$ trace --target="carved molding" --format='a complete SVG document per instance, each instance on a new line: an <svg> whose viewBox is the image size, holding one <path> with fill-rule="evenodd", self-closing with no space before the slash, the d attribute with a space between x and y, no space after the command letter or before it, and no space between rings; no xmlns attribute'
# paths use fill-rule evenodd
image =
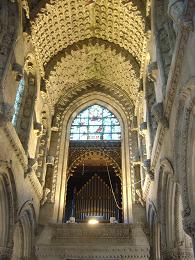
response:
<svg viewBox="0 0 195 260"><path fill-rule="evenodd" d="M10 144L15 152L16 156L21 164L25 172L26 170L27 172L28 165L27 167L28 163L27 157L20 141L17 134L16 133L14 128L12 124L10 123L8 123L3 129L10 143Z"/></svg>
<svg viewBox="0 0 195 260"><path fill-rule="evenodd" d="M8 122L11 122L14 112L14 109L12 105L5 103L1 103L0 106L0 127L5 127Z"/></svg>
<svg viewBox="0 0 195 260"><path fill-rule="evenodd" d="M139 258L140 259L149 259L149 245L141 225L108 224L102 224L91 229L87 224L68 224L65 224L49 225L49 234L47 237L47 244L42 243L42 239L47 232L48 235L48 227L44 230L40 237L36 247L36 253L39 259L43 259L46 257L56 257L57 259L61 257L77 259L91 259L91 257L99 259L117 259L122 257L129 259ZM136 235L136 239L134 239Z"/></svg>
<svg viewBox="0 0 195 260"><path fill-rule="evenodd" d="M34 43L37 47L37 51L39 58L39 62L45 64L49 61L51 57L74 42L88 38L95 37L111 41L128 50L137 60L141 60L142 52L142 44L144 40L144 20L138 8L136 10L133 1L129 4L127 9L121 2L99 2L98 5L95 5L94 12L90 12L90 8L82 8L85 4L84 0L83 1L76 3L72 0L68 6L65 2L53 2L42 7L36 15L35 19L31 21L32 38ZM120 12L123 14L119 20L118 17ZM44 33L46 41L44 41L42 36ZM76 9L80 10L76 16ZM75 30L73 30L72 24L73 22ZM108 25L114 23L114 27ZM121 32L125 36L121 38ZM67 21L72 20L71 24ZM66 12L66 16L62 15ZM77 7L75 9L75 3Z"/></svg>
<svg viewBox="0 0 195 260"><path fill-rule="evenodd" d="M192 206L190 202L190 197L193 197L191 189L192 189L191 185L192 175L190 165L192 165L192 155L189 149L192 144L190 138L189 134L190 130L190 124L192 120L194 120L195 96L195 78L192 78L186 85L181 92L180 97L176 122L175 131L174 149L175 153L175 166L181 186L181 192L183 204L183 218L184 228L189 235L192 236L194 235L194 228L195 218L193 217Z"/></svg>
<svg viewBox="0 0 195 260"><path fill-rule="evenodd" d="M55 133L59 136L57 137L58 143L56 144L55 161L52 180L52 186L50 195L51 202L54 202L55 198L55 194L56 184L58 172L58 167L60 151L59 149L61 140L63 123L64 121L64 117L68 110L73 106L73 102L80 102L80 100L83 100L88 97L90 92L90 95L96 95L100 93L96 90L101 89L105 90L101 92L105 93L104 94L100 94L110 96L108 97L112 99L112 104L117 103L120 107L122 102L122 106L124 111L127 118L127 122L130 130L130 116L133 115L133 106L128 105L130 104L128 98L126 101L126 97L123 92L120 91L114 88L110 89L109 87L103 85L97 84L94 85L84 85L81 89L76 91L74 90L71 91L70 95L64 94L68 96L67 97L63 97L60 99L58 104L56 108L56 111L53 122L56 124L53 126L58 127L59 131ZM96 91L91 92L92 91L94 87ZM130 148L129 148L131 151L131 143L129 144ZM116 99L112 97L116 95ZM108 88L108 93L107 91ZM111 94L110 92L111 89ZM133 172L132 175L133 177Z"/></svg>
<svg viewBox="0 0 195 260"><path fill-rule="evenodd" d="M187 30L182 29L182 30L178 37L177 43L177 47L175 51L174 65L172 64L173 69L169 76L169 79L167 85L167 93L166 97L167 97L165 104L164 114L165 118L169 119L171 112L174 99L175 99L176 91L180 78L184 55L185 54L184 50L188 40L189 35L189 31ZM156 135L152 153L152 168L155 168L156 164L157 163L163 142L164 136L166 132L166 130L164 126L159 124L158 129Z"/></svg>
<svg viewBox="0 0 195 260"><path fill-rule="evenodd" d="M68 92L74 88L79 86L80 82L92 82L94 81L105 82L104 85L115 86L116 88L126 92L127 96L135 103L138 97L139 81L139 67L126 53L122 53L116 50L116 46L113 47L111 43L103 42L103 43L98 39L90 39L91 41L87 42L87 45L76 46L74 49L69 52L60 54L58 54L60 60L51 66L48 77L46 79L46 87L52 103L54 106L63 93ZM92 41L97 41L97 45Z"/></svg>
<svg viewBox="0 0 195 260"><path fill-rule="evenodd" d="M43 189L39 181L39 179L38 179L34 170L33 169L29 175L28 173L28 178L39 200L41 200L43 195Z"/></svg>

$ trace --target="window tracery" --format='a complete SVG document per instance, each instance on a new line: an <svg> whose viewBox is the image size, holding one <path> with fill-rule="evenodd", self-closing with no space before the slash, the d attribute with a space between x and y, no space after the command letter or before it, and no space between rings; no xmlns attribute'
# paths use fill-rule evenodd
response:
<svg viewBox="0 0 195 260"><path fill-rule="evenodd" d="M120 124L117 118L107 109L101 106L97 105L92 105L83 111L78 115L76 117L73 122L71 127L71 131L70 140L107 140L105 141L114 140L120 140L121 138L121 131Z"/></svg>

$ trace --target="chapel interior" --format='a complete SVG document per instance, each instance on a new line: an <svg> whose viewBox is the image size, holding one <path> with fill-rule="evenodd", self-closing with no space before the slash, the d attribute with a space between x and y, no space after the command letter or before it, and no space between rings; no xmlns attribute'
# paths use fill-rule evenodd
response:
<svg viewBox="0 0 195 260"><path fill-rule="evenodd" d="M195 260L195 0L0 0L0 260L163 260Z"/></svg>

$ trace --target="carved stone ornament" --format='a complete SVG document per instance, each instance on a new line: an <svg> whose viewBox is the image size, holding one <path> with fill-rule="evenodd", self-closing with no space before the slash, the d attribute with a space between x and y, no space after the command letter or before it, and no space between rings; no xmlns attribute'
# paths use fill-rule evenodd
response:
<svg viewBox="0 0 195 260"><path fill-rule="evenodd" d="M29 158L28 161L28 168L25 174L26 176L32 173L32 172L36 172L38 166L38 162L37 161L35 158Z"/></svg>
<svg viewBox="0 0 195 260"><path fill-rule="evenodd" d="M163 103L155 103L152 107L152 113L154 116L157 122L162 124L165 128L168 128L168 122L164 115Z"/></svg>
<svg viewBox="0 0 195 260"><path fill-rule="evenodd" d="M42 135L43 131L43 125L41 123L35 122L34 125L34 131L38 137L39 136Z"/></svg>
<svg viewBox="0 0 195 260"><path fill-rule="evenodd" d="M168 11L168 13L174 22L178 25L180 25L181 22L184 14L184 11L185 5L183 0L169 0Z"/></svg>
<svg viewBox="0 0 195 260"><path fill-rule="evenodd" d="M194 4L195 6L194 0L192 0L188 1L188 6L186 9L186 5L184 1L185 0L169 0L168 13L172 19L173 20L176 33L181 25L184 28L191 30L193 30L194 26L193 21L193 15Z"/></svg>
<svg viewBox="0 0 195 260"><path fill-rule="evenodd" d="M144 159L143 166L146 171L146 172L150 178L150 180L154 180L154 173L151 169L151 159L146 159L145 161Z"/></svg>
<svg viewBox="0 0 195 260"><path fill-rule="evenodd" d="M158 65L156 61L154 62L149 63L147 70L149 79L153 81L157 81L156 80L158 76Z"/></svg>
<svg viewBox="0 0 195 260"><path fill-rule="evenodd" d="M15 72L16 76L16 81L18 81L18 83L21 79L23 75L23 68L20 64L14 63L12 66L12 70Z"/></svg>
<svg viewBox="0 0 195 260"><path fill-rule="evenodd" d="M147 122L142 122L140 125L140 131L144 136L147 132Z"/></svg>
<svg viewBox="0 0 195 260"><path fill-rule="evenodd" d="M42 207L47 201L47 199L50 192L50 189L46 188L44 188L43 192L43 196L40 203Z"/></svg>
<svg viewBox="0 0 195 260"><path fill-rule="evenodd" d="M2 127L6 125L6 124L12 120L13 115L14 111L13 106L7 103L3 103L1 104L0 105L0 127Z"/></svg>

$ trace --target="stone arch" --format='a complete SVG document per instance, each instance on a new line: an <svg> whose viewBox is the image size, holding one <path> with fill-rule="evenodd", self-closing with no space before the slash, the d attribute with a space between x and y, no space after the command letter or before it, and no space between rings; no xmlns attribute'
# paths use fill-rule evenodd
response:
<svg viewBox="0 0 195 260"><path fill-rule="evenodd" d="M179 184L177 183L175 174L172 165L168 159L165 158L161 160L161 164L159 173L158 190L157 199L159 219L160 229L160 241L161 239L160 246L161 256L165 259L175 259L176 256L179 260L181 256L185 256L191 257L188 259L192 259L192 255L190 243L188 238L184 232L182 226L182 212L181 193Z"/></svg>
<svg viewBox="0 0 195 260"><path fill-rule="evenodd" d="M158 188L157 199L158 210L160 226L161 232L160 231L161 237L161 253L163 257L170 257L170 252L168 252L174 248L175 234L175 204L177 199L176 196L176 184L174 181L173 169L171 164L169 160L165 158L161 160L161 164L159 172Z"/></svg>
<svg viewBox="0 0 195 260"><path fill-rule="evenodd" d="M150 201L148 207L147 218L149 225L150 235L149 239L150 243L150 255L151 259L160 259L160 231L159 218L156 207L152 201Z"/></svg>
<svg viewBox="0 0 195 260"><path fill-rule="evenodd" d="M13 260L26 259L30 259L33 255L34 239L36 224L36 217L32 202L28 201L22 206L18 214L18 220L15 226L14 237L13 236L14 242L14 244L12 258Z"/></svg>
<svg viewBox="0 0 195 260"><path fill-rule="evenodd" d="M17 197L16 190L14 182L14 178L11 170L6 162L1 162L1 166L3 166L0 170L0 203L0 257L4 258L2 257L8 258L11 256L13 245L13 236L14 224L16 220L17 216L16 214L17 212Z"/></svg>
<svg viewBox="0 0 195 260"><path fill-rule="evenodd" d="M191 78L183 89L179 96L179 101L176 120L175 131L174 149L175 153L175 166L177 174L178 179L181 186L181 194L183 206L183 223L184 229L188 235L190 235L194 240L195 232L195 220L194 216L195 210L195 185L194 187L195 167L194 161L195 155L195 134L194 130L195 124L195 79Z"/></svg>
<svg viewBox="0 0 195 260"><path fill-rule="evenodd" d="M119 176L119 178L121 178L121 174L120 167L117 161L110 155L102 150L100 151L90 151L90 150L82 153L77 157L73 161L69 167L68 170L68 175L71 176L71 175L81 162L85 160L85 157L92 156L93 156L94 153L103 155L104 158L109 160L111 161L110 164L114 171L117 176Z"/></svg>
<svg viewBox="0 0 195 260"><path fill-rule="evenodd" d="M68 150L69 142L70 127L73 120L76 115L85 108L93 104L98 104L108 108L112 112L116 115L121 125L122 133L122 140L121 147L123 161L122 162L123 195L124 209L124 221L127 223L132 221L132 208L131 202L132 200L130 171L131 171L129 159L130 157L130 151L129 147L130 139L129 133L130 125L130 118L131 114L126 113L120 103L114 98L96 91L95 91L76 98L69 106L60 109L61 113L56 115L58 128L58 133L55 133L55 137L53 136L57 142L56 147L54 154L56 159L55 160L51 188L50 201L54 203L54 207L55 209L53 217L54 221L62 221L62 219L65 195L65 185L67 176L66 172L67 166L67 157L66 155Z"/></svg>

